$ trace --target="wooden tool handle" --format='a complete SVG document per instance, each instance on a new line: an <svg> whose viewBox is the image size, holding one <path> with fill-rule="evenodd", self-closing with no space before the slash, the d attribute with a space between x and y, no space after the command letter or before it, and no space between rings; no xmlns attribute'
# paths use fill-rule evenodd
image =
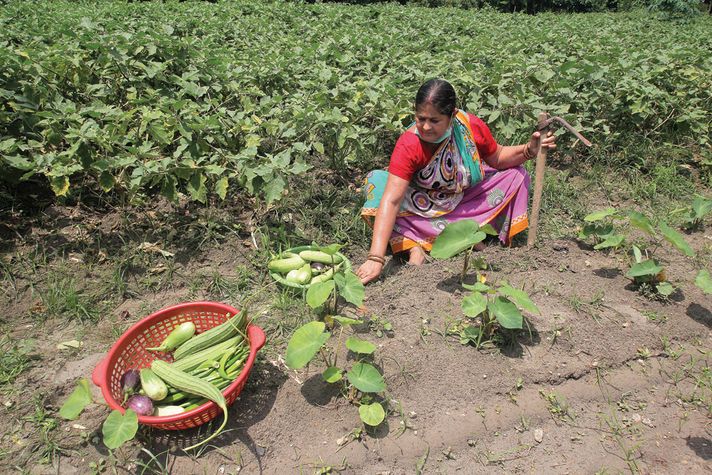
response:
<svg viewBox="0 0 712 475"><path fill-rule="evenodd" d="M535 244L536 240L539 214L540 210L546 164L548 149L541 146L536 158L535 179L535 184L531 216L529 220L529 229L527 242L527 246L531 246ZM548 116L544 111L539 116L539 121L545 121ZM540 130L540 141L546 137L547 130Z"/></svg>

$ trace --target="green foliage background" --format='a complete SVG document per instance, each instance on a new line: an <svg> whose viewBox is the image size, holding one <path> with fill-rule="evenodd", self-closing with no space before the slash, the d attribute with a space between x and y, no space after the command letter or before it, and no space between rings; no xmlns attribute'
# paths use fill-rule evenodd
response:
<svg viewBox="0 0 712 475"><path fill-rule="evenodd" d="M143 3L46 1L30 2L10 1L0 11L0 179L13 186L25 179L48 184L58 196L88 187L134 196L159 193L176 200L180 192L201 203L210 197L247 192L269 202L279 199L289 183L315 166L357 176L385 163L399 132L409 121L414 93L424 80L437 76L454 82L464 107L488 122L500 144L524 142L542 109L565 117L598 145L577 155L579 160L604 161L631 144L669 143L694 153L707 153L710 145L712 98L712 19L700 15L681 25L641 14L613 13L514 15L485 10L429 9L387 4L360 6L239 0L232 2L149 2ZM571 136L564 136L561 148L571 148Z"/></svg>

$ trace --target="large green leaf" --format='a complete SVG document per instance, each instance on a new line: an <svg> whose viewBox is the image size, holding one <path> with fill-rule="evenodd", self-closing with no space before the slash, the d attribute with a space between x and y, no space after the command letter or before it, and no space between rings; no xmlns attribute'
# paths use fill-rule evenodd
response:
<svg viewBox="0 0 712 475"><path fill-rule="evenodd" d="M704 293L708 294L712 294L712 280L709 270L703 269L698 272L695 281L695 285L701 289Z"/></svg>
<svg viewBox="0 0 712 475"><path fill-rule="evenodd" d="M647 276L654 276L658 274L663 270L662 266L658 265L656 261L652 259L647 259L647 260L634 264L626 274L627 277L632 278Z"/></svg>
<svg viewBox="0 0 712 475"><path fill-rule="evenodd" d="M499 296L488 304L488 310L495 316L501 327L508 329L521 329L523 324L523 317L516 305L504 297Z"/></svg>
<svg viewBox="0 0 712 475"><path fill-rule="evenodd" d="M482 293L478 292L474 292L469 295L465 296L462 300L461 305L462 310L464 314L470 317L475 317L481 314L487 307L487 299Z"/></svg>
<svg viewBox="0 0 712 475"><path fill-rule="evenodd" d="M681 234L670 227L665 223L663 222L659 224L659 228L666 240L668 241L684 254L692 258L695 254L694 250L692 249Z"/></svg>
<svg viewBox="0 0 712 475"><path fill-rule="evenodd" d="M381 404L377 402L375 402L367 405L363 404L359 407L359 414L362 421L367 425L372 426L376 426L380 424L385 418L385 412Z"/></svg>
<svg viewBox="0 0 712 475"><path fill-rule="evenodd" d="M364 354L371 354L375 351L377 347L372 343L365 340L360 339L354 336L350 336L346 341L345 344L347 348L351 351L355 353Z"/></svg>
<svg viewBox="0 0 712 475"><path fill-rule="evenodd" d="M325 332L325 325L323 322L313 321L302 326L296 330L290 339L287 347L285 361L288 367L294 369L300 369L307 365L331 336L330 332Z"/></svg>
<svg viewBox="0 0 712 475"><path fill-rule="evenodd" d="M517 306L530 313L540 314L540 311L530 298L527 292L513 287L505 283L506 284L501 285L498 290L500 294L504 295L510 298Z"/></svg>
<svg viewBox="0 0 712 475"><path fill-rule="evenodd" d="M691 204L692 218L695 220L699 220L703 219L706 215L712 211L712 199L707 199L701 196L697 196L693 201L692 206Z"/></svg>
<svg viewBox="0 0 712 475"><path fill-rule="evenodd" d="M339 289L340 295L348 302L360 307L362 305L365 294L365 289L360 279L351 271L347 271L344 273L339 273L335 274L334 279Z"/></svg>
<svg viewBox="0 0 712 475"><path fill-rule="evenodd" d="M609 235L605 240L598 244L594 246L594 250L599 250L612 247L614 248L620 246L625 239L624 235Z"/></svg>
<svg viewBox="0 0 712 475"><path fill-rule="evenodd" d="M329 280L325 282L317 282L311 285L307 291L306 298L307 304L312 308L316 308L324 304L334 290L335 288L335 284L333 280Z"/></svg>
<svg viewBox="0 0 712 475"><path fill-rule="evenodd" d="M114 450L118 448L126 442L133 439L138 429L138 418L136 413L132 409L127 409L123 415L117 410L113 410L104 422L102 427L103 441L107 448Z"/></svg>
<svg viewBox="0 0 712 475"><path fill-rule="evenodd" d="M440 259L448 259L480 242L486 238L486 234L480 230L479 224L475 221L470 219L467 219L448 224L434 242L430 255L435 258Z"/></svg>
<svg viewBox="0 0 712 475"><path fill-rule="evenodd" d="M60 408L59 415L65 419L70 420L74 420L79 416L86 406L92 402L92 398L88 380L86 378L82 378L77 383L77 385L70 396Z"/></svg>
<svg viewBox="0 0 712 475"><path fill-rule="evenodd" d="M589 214L584 217L584 221L588 222L592 222L599 221L608 217L612 216L616 216L618 211L614 208L611 207L606 209L597 211Z"/></svg>
<svg viewBox="0 0 712 475"><path fill-rule="evenodd" d="M370 364L366 363L355 363L346 375L350 383L360 391L365 392L380 392L385 391L386 387L384 379L378 370Z"/></svg>
<svg viewBox="0 0 712 475"><path fill-rule="evenodd" d="M655 231L651 222L646 216L641 213L634 211L629 211L628 214L629 222L635 227L643 231L652 236L655 236Z"/></svg>

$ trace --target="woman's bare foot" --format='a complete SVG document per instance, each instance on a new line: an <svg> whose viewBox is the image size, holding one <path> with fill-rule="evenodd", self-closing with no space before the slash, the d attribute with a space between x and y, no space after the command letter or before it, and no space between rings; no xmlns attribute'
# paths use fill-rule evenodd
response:
<svg viewBox="0 0 712 475"><path fill-rule="evenodd" d="M410 249L409 258L408 264L413 265L421 265L424 263L426 255L422 247L416 246Z"/></svg>

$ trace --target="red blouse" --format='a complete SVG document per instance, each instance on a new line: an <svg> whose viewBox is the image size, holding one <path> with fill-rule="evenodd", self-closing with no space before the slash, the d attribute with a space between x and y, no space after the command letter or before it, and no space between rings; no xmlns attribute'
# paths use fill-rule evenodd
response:
<svg viewBox="0 0 712 475"><path fill-rule="evenodd" d="M410 182L413 175L428 164L432 158L432 154L424 148L419 137L412 132L406 131L399 138L392 153L388 169L389 173L393 174ZM469 112L468 115L473 132L476 145L480 157L488 156L492 154L496 151L498 145L493 137L489 128L483 121Z"/></svg>

